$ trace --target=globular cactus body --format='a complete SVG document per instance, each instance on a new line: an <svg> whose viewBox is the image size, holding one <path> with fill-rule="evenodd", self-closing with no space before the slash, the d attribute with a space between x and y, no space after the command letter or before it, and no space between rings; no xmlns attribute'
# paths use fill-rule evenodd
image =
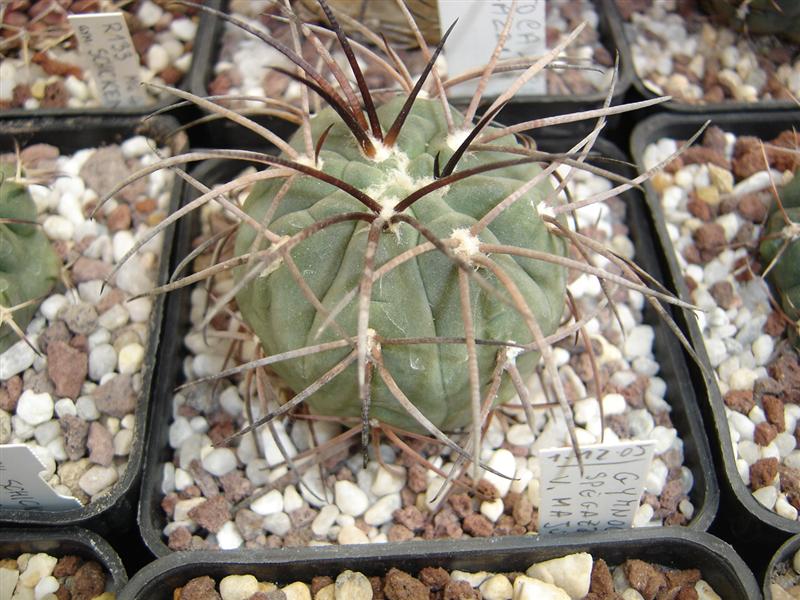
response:
<svg viewBox="0 0 800 600"><path fill-rule="evenodd" d="M780 196L783 212L775 206L768 219L765 230L765 237L759 248L765 265L772 265L768 275L779 294L782 308L788 317L795 321L800 321L800 176L796 175L781 191ZM795 336L795 343L800 345L800 336Z"/></svg>
<svg viewBox="0 0 800 600"><path fill-rule="evenodd" d="M0 307L7 309L26 305L13 311L7 318L14 320L22 332L37 310L38 302L26 303L46 295L56 283L60 266L59 259L42 230L36 224L36 207L25 186L14 181L15 169L12 164L0 164ZM0 326L0 353L17 341L17 333L7 324Z"/></svg>
<svg viewBox="0 0 800 600"><path fill-rule="evenodd" d="M417 99L394 148L381 161L365 157L352 135L330 108L312 118L312 138L317 139L333 123L320 156L318 168L364 191L386 208L431 181L436 157L444 165L454 151L440 101ZM374 283L369 310L369 326L379 338L462 338L466 335L459 300L458 267L441 252L429 252L405 263ZM429 343L383 347L383 361L410 400L440 429L460 428L470 421L468 357L464 344ZM243 315L258 336L267 354L276 354L341 337L329 327L317 340L314 336L326 317L306 300L288 268L283 265L245 287L236 298ZM463 234L502 200L542 170L532 162L471 176L424 197L406 210L442 241ZM328 310L334 310L345 294L358 287L363 273L368 224L356 220L327 227L298 246L291 254L306 282ZM312 177L300 176L282 200L268 228L285 237L334 214L364 211L363 205L341 190ZM557 328L565 307L565 272L562 267L531 259L497 255L493 257L521 292L546 336ZM506 244L562 256L565 252L565 242L548 231L537 209L552 188L546 179L499 215L477 238L483 243ZM470 288L475 338L530 343L532 337L518 311L473 283ZM362 414L354 364L307 400L317 413L353 417ZM274 368L296 392L306 387L348 355L349 347L276 364ZM370 416L403 429L421 430L377 376L372 381ZM375 261L376 268L426 240L407 223L395 223L380 233ZM247 199L244 210L260 222L284 180L274 180L258 186ZM477 346L479 375L482 388L488 387L496 361L497 345ZM498 152L470 152L461 159L460 170L509 158ZM349 335L356 336L358 302L355 297L335 319ZM394 119L406 98L400 95L377 110L385 130ZM243 223L237 239L237 254L250 253L257 231ZM532 374L540 356L529 351L516 359L521 374ZM498 400L507 399L513 388L504 380ZM502 287L487 269L477 269L496 288ZM510 135L495 141L505 146L517 144ZM303 142L299 134L291 143L300 151Z"/></svg>

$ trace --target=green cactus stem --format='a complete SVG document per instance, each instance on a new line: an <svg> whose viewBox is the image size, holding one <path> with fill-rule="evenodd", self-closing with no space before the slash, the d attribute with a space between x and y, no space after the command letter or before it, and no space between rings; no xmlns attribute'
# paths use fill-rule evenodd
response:
<svg viewBox="0 0 800 600"><path fill-rule="evenodd" d="M0 307L4 318L0 328L0 352L4 351L16 341L35 313L40 300L55 286L60 269L60 262L48 239L36 223L36 207L26 187L15 181L15 167L8 163L0 163ZM13 331L12 320L21 331Z"/></svg>
<svg viewBox="0 0 800 600"><path fill-rule="evenodd" d="M779 295L781 307L788 317L800 327L800 178L796 173L792 180L782 188L779 194L781 210L776 201L771 211L765 229L765 234L760 247L760 253L770 280ZM796 327L792 335L795 345L800 347L800 336Z"/></svg>

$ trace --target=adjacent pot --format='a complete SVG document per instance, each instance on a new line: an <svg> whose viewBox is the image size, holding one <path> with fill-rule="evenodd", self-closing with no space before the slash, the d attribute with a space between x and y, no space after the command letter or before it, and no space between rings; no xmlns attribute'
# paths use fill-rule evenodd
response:
<svg viewBox="0 0 800 600"><path fill-rule="evenodd" d="M499 114L497 120L508 125L536 118L554 116L586 110L600 108L607 95L606 89L585 95L532 95L518 94ZM220 45L226 23L214 16L202 12L197 36L193 66L190 76L190 91L201 97L209 96L209 84L215 75L214 68L219 59ZM633 80L633 68L627 48L622 45L622 33L621 24L609 7L613 4L613 0L594 0L599 21L597 26L600 40L612 59L619 54L619 71L611 105L620 105ZM198 137L212 135L218 145L232 146L258 143L259 137L226 120L215 121L212 129L206 131L208 124L200 124L196 126ZM254 120L286 138L295 129L295 125L277 118L261 117ZM575 123L548 127L550 131L564 134L590 130L594 123L584 121ZM205 5L226 12L230 3L226 0L211 0ZM619 114L608 117L609 128L620 120Z"/></svg>
<svg viewBox="0 0 800 600"><path fill-rule="evenodd" d="M749 111L776 111L796 109L797 104L789 100L766 100L754 102L747 102L735 100L720 102L711 102L703 104L691 104L677 100L671 100L661 105L668 110L688 115L695 115L718 114L724 112ZM610 20L615 23L620 35L618 39L620 48L623 55L633 58L633 53L631 41L626 34L624 21L617 3L630 2L632 0L608 0L605 5ZM632 60L631 69L632 87L638 94L646 99L659 97L646 83L636 70L635 65ZM700 11L699 6L690 9Z"/></svg>
<svg viewBox="0 0 800 600"><path fill-rule="evenodd" d="M164 359L159 364L155 394L157 399L151 415L138 519L141 532L147 546L157 557L171 553L161 533L167 523L162 506L162 474L165 461L170 461L174 452L168 443L174 390L181 381L182 358L187 354L181 343L188 326L190 287L172 293L167 300L166 319L175 334L165 338L162 350ZM695 509L687 528L703 531L709 527L716 514L718 499L718 489L702 422L679 343L653 314L645 318L657 330L655 354L661 366L660 376L668 383L667 401L673 406L670 416L684 443L684 464L691 471L694 481L690 499ZM641 197L632 191L622 195L626 202L628 225L635 242L637 255L645 268L658 279L659 272L647 210ZM195 178L209 185L216 181L228 180L242 170L241 163L210 161L200 166L194 173ZM176 259L186 254L197 227L188 221L179 226L175 252ZM625 172L622 163L623 155L611 144L601 139L595 147L599 154L617 159L617 163L601 163L604 167ZM544 150L559 151L569 147L563 140L545 139L536 141ZM294 553L303 551L287 548L286 552ZM493 545L498 538L491 538Z"/></svg>
<svg viewBox="0 0 800 600"><path fill-rule="evenodd" d="M574 535L545 539L514 538L452 542L407 543L403 545L381 545L374 547L314 548L313 552L291 549L280 553L241 551L223 554L205 551L191 554L174 554L155 561L136 574L119 596L119 600L166 600L172 598L173 589L202 574L217 578L233 574L254 574L258 580L286 583L296 580L309 582L316 575L336 576L346 569L362 572L366 575L382 575L393 567L415 574L425 567L442 567L448 570L503 572L524 571L533 563L577 552L588 552L596 559L603 558L610 566L635 558L674 568L700 568L704 578L720 596L729 600L758 600L761 596L756 580L745 564L726 543L708 534L689 530L667 529L655 535L652 531L605 532L591 536Z"/></svg>
<svg viewBox="0 0 800 600"><path fill-rule="evenodd" d="M771 558L763 578L763 584L762 589L765 600L778 600L778 595L772 592L771 586L774 582L777 583L776 576L779 572L793 571L793 560L795 555L800 548L800 535L794 535L781 545Z"/></svg>
<svg viewBox="0 0 800 600"><path fill-rule="evenodd" d="M7 525L35 525L62 526L79 524L106 535L129 530L133 523L133 517L138 496L138 484L142 466L147 417L150 408L151 388L153 377L159 361L158 356L162 324L163 299L155 298L147 322L148 336L142 369L142 388L138 395L134 414L135 420L128 464L124 473L106 494L80 508L59 512L40 510L6 509L0 510L0 523ZM170 141L170 137L178 124L174 119L160 117L142 125L137 117L100 118L96 117L67 117L63 118L39 120L34 119L5 121L0 127L3 134L0 151L13 153L15 141L22 148L39 143L55 145L65 153L122 141L134 135L145 135L177 151L183 143L179 139ZM172 231L165 232L157 278L159 283L166 281L172 244ZM170 210L174 210L180 198L182 187L178 184L172 188Z"/></svg>
<svg viewBox="0 0 800 600"><path fill-rule="evenodd" d="M747 558L752 552L753 565L766 561L760 548L777 546L790 535L800 533L800 521L791 521L766 508L756 500L739 475L735 462L730 431L723 400L715 376L705 377L701 369L690 361L689 365L700 408L703 412L710 437L713 441L713 450L723 490L720 523L727 533L722 535L733 542ZM644 149L661 138L686 140L699 130L707 120L706 116L662 114L650 118L639 124L634 131L631 142L631 152L641 170ZM797 111L771 114L733 113L714 117L712 123L725 131L740 135L751 135L771 140L782 131L796 126L800 118ZM683 300L692 301L670 239L659 198L652 184L648 182L645 187L649 208L655 219L655 230L662 248L665 270L673 288ZM696 319L685 314L677 314L678 321L686 331L706 373L713 373L705 343Z"/></svg>
<svg viewBox="0 0 800 600"><path fill-rule="evenodd" d="M119 595L129 580L119 557L107 541L94 532L76 527L55 527L44 529L34 529L25 531L5 529L0 530L0 558L15 558L22 553L45 553L58 558L68 555L75 555L86 561L93 561L100 564L110 579L110 591Z"/></svg>

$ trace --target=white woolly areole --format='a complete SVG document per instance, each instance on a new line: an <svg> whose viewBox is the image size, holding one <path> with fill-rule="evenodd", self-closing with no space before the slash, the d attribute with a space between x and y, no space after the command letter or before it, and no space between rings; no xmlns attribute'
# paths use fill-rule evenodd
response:
<svg viewBox="0 0 800 600"><path fill-rule="evenodd" d="M536 212L537 210L538 215L542 217L547 216L554 218L556 217L553 207L549 205L544 202L540 202L536 207Z"/></svg>
<svg viewBox="0 0 800 600"><path fill-rule="evenodd" d="M372 352L372 351L380 349L380 343L377 338L378 335L375 329L371 328L367 328L367 341L366 345L367 349L367 355L369 356Z"/></svg>
<svg viewBox="0 0 800 600"><path fill-rule="evenodd" d="M456 245L453 249L454 254L466 262L471 263L474 256L480 255L480 241L477 236L473 235L468 228L457 228L451 234L450 239L455 241Z"/></svg>
<svg viewBox="0 0 800 600"><path fill-rule="evenodd" d="M451 133L447 136L446 142L449 148L454 151L458 149L466 139L470 133L470 130L464 129L460 129L462 130L457 130Z"/></svg>
<svg viewBox="0 0 800 600"><path fill-rule="evenodd" d="M508 346L505 350L506 359L505 360L505 366L511 366L515 365L517 356L523 353L523 348L518 347L514 346ZM512 340L508 340L509 343L517 343Z"/></svg>
<svg viewBox="0 0 800 600"><path fill-rule="evenodd" d="M297 163L305 166L318 169L322 169L324 162L320 156L318 160L313 159L315 158L304 154L298 156L295 160Z"/></svg>

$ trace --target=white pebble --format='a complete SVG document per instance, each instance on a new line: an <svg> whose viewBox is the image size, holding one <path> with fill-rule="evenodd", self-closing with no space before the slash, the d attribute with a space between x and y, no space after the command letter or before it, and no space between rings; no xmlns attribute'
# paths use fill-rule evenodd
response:
<svg viewBox="0 0 800 600"><path fill-rule="evenodd" d="M77 416L77 411L75 402L68 398L63 398L58 400L54 404L54 412L58 418L62 418L68 415L71 416Z"/></svg>
<svg viewBox="0 0 800 600"><path fill-rule="evenodd" d="M374 495L379 497L384 495L397 493L401 491L405 485L406 481L406 469L400 465L393 465L389 468L379 465L375 472L375 475L370 490Z"/></svg>
<svg viewBox="0 0 800 600"><path fill-rule="evenodd" d="M273 489L268 492L251 503L250 509L254 512L260 515L265 516L281 512L284 510L284 502L283 495L279 490Z"/></svg>
<svg viewBox="0 0 800 600"><path fill-rule="evenodd" d="M553 585L531 577L525 576L519 576L515 578L513 589L513 596L514 600L572 600L570 596L562 589Z"/></svg>
<svg viewBox="0 0 800 600"><path fill-rule="evenodd" d="M337 537L337 542L342 545L353 544L364 544L369 543L369 537L360 529L354 525L346 525L341 528Z"/></svg>
<svg viewBox="0 0 800 600"><path fill-rule="evenodd" d="M496 522L502 515L504 510L504 504L502 499L498 498L492 501L483 501L480 505L480 513L492 522Z"/></svg>
<svg viewBox="0 0 800 600"><path fill-rule="evenodd" d="M88 396L82 396L77 399L75 403L77 414L77 416L87 421L94 421L100 418L100 413L92 397Z"/></svg>
<svg viewBox="0 0 800 600"><path fill-rule="evenodd" d="M753 497L768 510L772 510L774 508L777 501L778 491L773 485L768 485L752 492Z"/></svg>
<svg viewBox="0 0 800 600"><path fill-rule="evenodd" d="M31 390L25 390L19 397L16 410L16 415L30 425L35 426L50 420L53 416L54 410L54 403L50 394L46 393L37 394Z"/></svg>
<svg viewBox="0 0 800 600"><path fill-rule="evenodd" d="M356 484L346 480L336 481L334 487L335 501L341 512L347 515L355 517L359 516L365 512L369 506L369 499L365 492L359 488Z"/></svg>
<svg viewBox="0 0 800 600"><path fill-rule="evenodd" d="M42 224L43 232L52 240L58 240L67 241L72 239L74 231L74 224L67 219L59 215L51 215L46 218Z"/></svg>
<svg viewBox="0 0 800 600"><path fill-rule="evenodd" d="M226 521L216 534L218 546L223 550L229 550L238 548L242 545L244 541L235 525L232 521Z"/></svg>
<svg viewBox="0 0 800 600"><path fill-rule="evenodd" d="M654 508L649 504L645 503L640 505L636 511L632 523L632 527L644 527L648 525L652 519L654 514Z"/></svg>
<svg viewBox="0 0 800 600"><path fill-rule="evenodd" d="M0 380L5 380L28 369L34 362L37 356L33 349L23 340L19 340L12 345L4 352L0 356Z"/></svg>
<svg viewBox="0 0 800 600"><path fill-rule="evenodd" d="M148 68L152 71L157 73L167 68L170 63L170 58L169 54L165 48L159 44L152 44L147 52L146 63Z"/></svg>
<svg viewBox="0 0 800 600"><path fill-rule="evenodd" d="M118 369L121 374L132 374L137 372L141 368L145 354L144 347L138 343L131 343L121 348L118 357Z"/></svg>
<svg viewBox="0 0 800 600"><path fill-rule="evenodd" d="M767 334L761 334L752 345L752 350L756 364L759 366L765 366L768 362L774 348L774 343L772 338Z"/></svg>
<svg viewBox="0 0 800 600"><path fill-rule="evenodd" d="M229 448L215 448L203 456L201 463L204 469L212 475L220 477L232 471L236 467L237 461L235 452Z"/></svg>
<svg viewBox="0 0 800 600"><path fill-rule="evenodd" d="M290 531L292 526L290 517L284 512L277 512L264 517L263 526L266 531L277 536L284 536Z"/></svg>
<svg viewBox="0 0 800 600"><path fill-rule="evenodd" d="M517 466L514 455L508 450L502 448L495 451L490 458L487 465L500 475L488 471L484 473L483 478L494 486L501 497L505 497L509 490L515 475Z"/></svg>
<svg viewBox="0 0 800 600"><path fill-rule="evenodd" d="M140 135L131 137L123 141L120 145L120 150L125 158L140 158L140 157L151 154L151 147L148 138ZM146 0L142 5L143 8L146 4L152 4L150 0Z"/></svg>
<svg viewBox="0 0 800 600"><path fill-rule="evenodd" d="M121 304L116 304L107 310L98 317L98 324L103 328L110 332L120 328L127 324L129 320L129 314L125 307Z"/></svg>
<svg viewBox="0 0 800 600"><path fill-rule="evenodd" d="M68 301L64 295L60 294L52 294L42 302L39 309L42 314L47 320L51 322L55 320L59 311Z"/></svg>
<svg viewBox="0 0 800 600"><path fill-rule="evenodd" d="M113 372L117 364L117 355L112 345L108 344L100 344L90 351L88 360L89 366L89 378L95 381L99 381L103 376Z"/></svg>
<svg viewBox="0 0 800 600"><path fill-rule="evenodd" d="M479 590L484 600L507 600L513 597L513 587L508 577L502 574L496 574L485 581L480 585Z"/></svg>
<svg viewBox="0 0 800 600"><path fill-rule="evenodd" d="M327 535L340 513L338 507L334 504L329 504L322 507L317 515L312 522L311 527L313 533L318 536L323 537L327 536Z"/></svg>
<svg viewBox="0 0 800 600"><path fill-rule="evenodd" d="M580 599L587 595L589 591L593 561L590 554L584 552L569 555L564 557L550 560L535 564L527 569L526 575L557 586L562 589L574 600Z"/></svg>
<svg viewBox="0 0 800 600"><path fill-rule="evenodd" d="M785 495L781 494L776 501L774 507L775 512L782 517L793 521L798 519L798 510L787 501Z"/></svg>
<svg viewBox="0 0 800 600"><path fill-rule="evenodd" d="M255 576L249 575L229 575L223 578L219 584L219 590L222 600L248 600L251 596L259 591L259 583Z"/></svg>
<svg viewBox="0 0 800 600"><path fill-rule="evenodd" d="M49 595L54 594L59 589L60 585L57 579L51 575L48 575L39 580L39 581L34 588L34 596L35 600L44 600Z"/></svg>
<svg viewBox="0 0 800 600"><path fill-rule="evenodd" d="M148 0L144 0L137 11L137 16L142 26L148 29L156 25L163 15L163 10L156 4Z"/></svg>
<svg viewBox="0 0 800 600"><path fill-rule="evenodd" d="M19 577L19 584L25 587L32 588L43 578L51 575L57 563L58 559L47 554L43 553L38 553L29 557L26 567L21 570Z"/></svg>
<svg viewBox="0 0 800 600"><path fill-rule="evenodd" d="M170 30L174 33L177 38L185 42L193 40L196 34L197 28L197 24L193 21L187 18L181 18L179 19L175 19L170 25Z"/></svg>
<svg viewBox="0 0 800 600"><path fill-rule="evenodd" d="M148 297L141 297L130 300L125 303L125 306L130 316L131 321L138 323L143 323L149 320L152 309L152 300Z"/></svg>
<svg viewBox="0 0 800 600"><path fill-rule="evenodd" d="M104 490L115 483L118 478L118 473L116 468L112 467L104 467L100 465L94 465L81 476L78 482L79 487L88 495L92 496Z"/></svg>
<svg viewBox="0 0 800 600"><path fill-rule="evenodd" d="M129 429L120 429L114 436L113 440L114 454L117 456L125 456L129 455L133 440L133 431Z"/></svg>

